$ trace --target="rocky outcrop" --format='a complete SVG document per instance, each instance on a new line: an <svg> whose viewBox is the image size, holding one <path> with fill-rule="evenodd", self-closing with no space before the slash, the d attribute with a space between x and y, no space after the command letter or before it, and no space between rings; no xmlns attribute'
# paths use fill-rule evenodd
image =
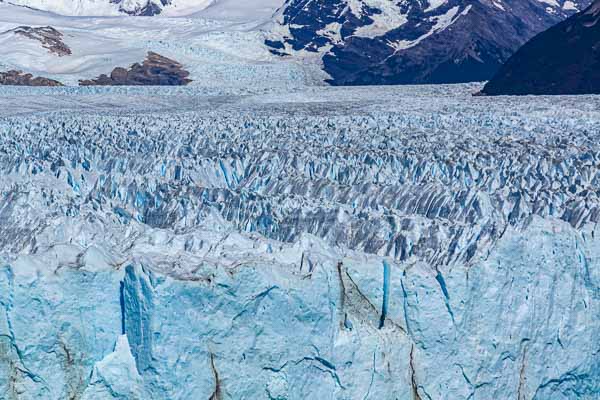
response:
<svg viewBox="0 0 600 400"><path fill-rule="evenodd" d="M523 95L600 94L600 0L596 0L594 4L585 11L542 33L523 46L515 55L511 57L499 72L482 90L482 94L493 95Z"/></svg>
<svg viewBox="0 0 600 400"><path fill-rule="evenodd" d="M80 81L80 86L122 86L127 85L138 86L142 85L147 86L173 86L186 85L192 81L188 78L189 72L185 70L182 64L153 52L148 52L146 60L141 64L137 63L132 65L129 69L118 67L113 70L109 76L103 74L94 79Z"/></svg>
<svg viewBox="0 0 600 400"><path fill-rule="evenodd" d="M113 3L119 4L119 10L124 13L131 15L144 16L152 16L160 14L162 11L163 7L170 4L172 0L144 0L135 2L120 0L112 0Z"/></svg>
<svg viewBox="0 0 600 400"><path fill-rule="evenodd" d="M27 73L23 73L22 71L11 70L6 72L0 72L0 85L21 86L63 86L63 84L55 80L50 79L42 77L35 77L31 74Z"/></svg>
<svg viewBox="0 0 600 400"><path fill-rule="evenodd" d="M49 52L59 56L67 56L72 54L71 49L64 43L62 39L64 35L61 32L50 26L40 27L21 26L9 31L17 35L31 39L40 42L43 47L49 50Z"/></svg>

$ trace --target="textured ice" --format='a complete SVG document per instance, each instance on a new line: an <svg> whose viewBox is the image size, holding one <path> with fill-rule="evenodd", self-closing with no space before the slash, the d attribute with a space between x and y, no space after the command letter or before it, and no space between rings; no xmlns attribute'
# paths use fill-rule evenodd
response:
<svg viewBox="0 0 600 400"><path fill-rule="evenodd" d="M596 399L600 390L600 302L599 173L600 97L472 98L475 86L391 88L323 88L242 92L195 88L161 89L1 89L0 116L0 398L13 399L537 399Z"/></svg>

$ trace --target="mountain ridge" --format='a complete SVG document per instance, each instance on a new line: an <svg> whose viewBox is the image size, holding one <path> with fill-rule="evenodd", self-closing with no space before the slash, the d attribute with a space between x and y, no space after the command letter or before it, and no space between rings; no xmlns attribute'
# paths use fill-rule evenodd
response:
<svg viewBox="0 0 600 400"><path fill-rule="evenodd" d="M482 94L493 95L513 95L544 94L552 95L569 94L589 94L600 93L600 0L596 0L589 8L540 34L527 43L511 57L498 73L482 90Z"/></svg>
<svg viewBox="0 0 600 400"><path fill-rule="evenodd" d="M183 64L190 73L194 82L201 82L198 72L209 64L223 84L238 83L237 75L263 69L259 76L244 81L268 80L263 84L278 85L277 79L297 81L296 71L309 71L302 80L320 84L347 85L429 84L483 81L490 79L510 56L528 39L590 4L591 0L557 0L550 3L540 0L330 0L307 2L303 0L250 0L241 5L234 0L64 0L57 2L46 0L0 0L0 41L3 47L0 71L18 70L71 84L138 62L151 50ZM18 37L18 45L8 32L19 26L28 26L33 30L45 25L57 30L73 53L58 62L39 47ZM276 79L268 68L280 70ZM206 77L212 86L215 79Z"/></svg>
<svg viewBox="0 0 600 400"><path fill-rule="evenodd" d="M577 2L561 1L551 3L535 0L474 1L470 0L391 1L375 0L332 0L308 3L302 0L288 0L280 14L278 31L267 43L275 54L286 56L311 54L322 59L325 71L331 76L330 83L338 85L453 83L489 80L514 51L529 38L567 17L580 8L589 5L589 0Z"/></svg>

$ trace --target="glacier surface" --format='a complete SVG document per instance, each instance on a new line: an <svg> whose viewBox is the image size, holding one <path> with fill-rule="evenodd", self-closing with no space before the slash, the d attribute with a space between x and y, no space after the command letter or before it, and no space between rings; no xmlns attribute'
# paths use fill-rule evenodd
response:
<svg viewBox="0 0 600 400"><path fill-rule="evenodd" d="M0 89L0 399L494 399L597 399L600 391L600 173L600 97L473 98L474 85L451 86L218 90L214 88L118 88Z"/></svg>

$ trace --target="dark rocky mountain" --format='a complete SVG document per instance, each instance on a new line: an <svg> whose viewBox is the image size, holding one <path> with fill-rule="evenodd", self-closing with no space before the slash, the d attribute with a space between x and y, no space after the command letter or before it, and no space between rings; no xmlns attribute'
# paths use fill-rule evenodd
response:
<svg viewBox="0 0 600 400"><path fill-rule="evenodd" d="M24 26L20 26L9 31L15 34L38 42L46 49L50 52L58 56L67 56L72 54L71 50L62 40L64 35L61 32L50 26L38 27Z"/></svg>
<svg viewBox="0 0 600 400"><path fill-rule="evenodd" d="M145 61L141 64L137 63L132 65L129 69L118 67L113 70L109 76L104 74L95 79L79 81L81 86L120 86L127 85L140 86L144 85L155 86L175 86L186 85L192 81L188 79L189 72L184 69L182 64L153 52L149 52Z"/></svg>
<svg viewBox="0 0 600 400"><path fill-rule="evenodd" d="M507 62L498 73L484 88L482 93L489 95L516 95L539 94L557 95L562 94L600 94L600 0L596 0L588 9L581 13L576 15L540 34L527 43L514 55Z"/></svg>
<svg viewBox="0 0 600 400"><path fill-rule="evenodd" d="M119 4L119 9L123 12L130 15L143 16L152 16L157 15L161 13L164 6L171 4L171 0L149 0L138 2L139 4L133 6L128 6L126 1L122 0L110 0L112 3Z"/></svg>
<svg viewBox="0 0 600 400"><path fill-rule="evenodd" d="M538 33L561 21L589 4L591 0L568 1L508 0L328 0L321 1L288 0L279 13L278 26L267 43L275 54L283 56L301 55L322 57L324 70L330 75L332 84L345 85L436 83L452 83L487 80L493 76L507 59L526 41Z"/></svg>

